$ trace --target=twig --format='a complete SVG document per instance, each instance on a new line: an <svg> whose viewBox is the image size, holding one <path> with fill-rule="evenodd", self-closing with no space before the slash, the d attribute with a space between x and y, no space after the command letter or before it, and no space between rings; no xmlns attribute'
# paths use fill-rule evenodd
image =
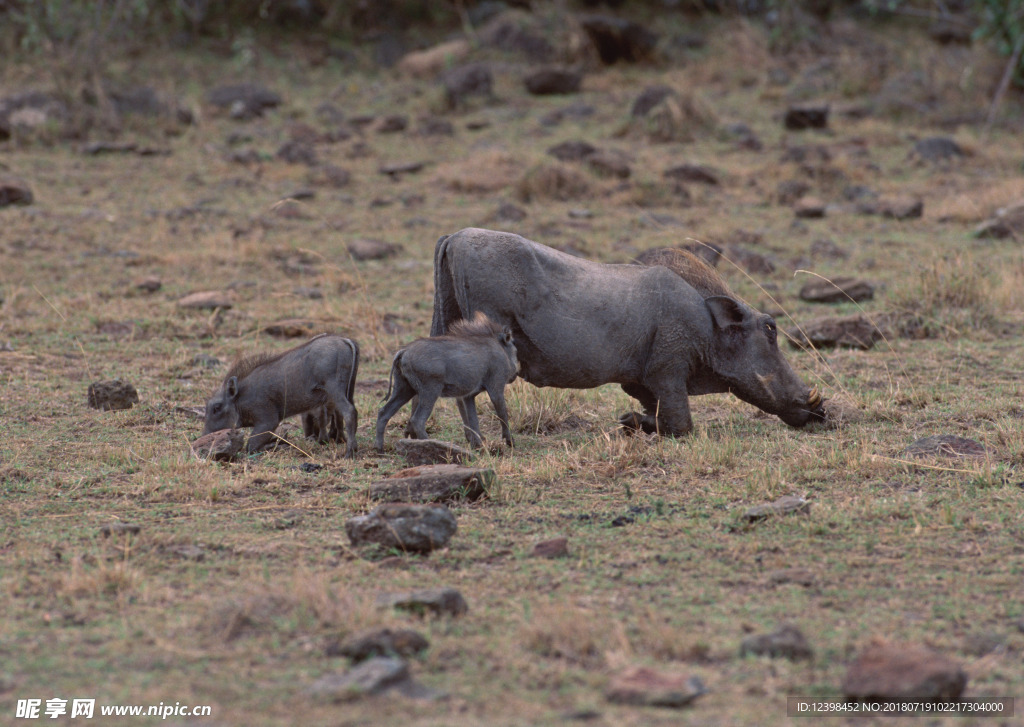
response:
<svg viewBox="0 0 1024 727"><path fill-rule="evenodd" d="M1017 39L996 92L991 103L982 136L987 139L996 116L1020 60L1021 54L1024 49L1024 32Z"/></svg>

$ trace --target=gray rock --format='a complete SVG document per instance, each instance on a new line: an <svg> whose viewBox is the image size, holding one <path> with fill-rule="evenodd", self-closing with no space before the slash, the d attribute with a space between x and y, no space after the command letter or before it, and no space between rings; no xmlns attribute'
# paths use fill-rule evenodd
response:
<svg viewBox="0 0 1024 727"><path fill-rule="evenodd" d="M923 200L908 197L884 197L876 199L870 199L863 201L857 205L857 211L862 214L869 215L877 215L887 218L901 220L921 218L923 214Z"/></svg>
<svg viewBox="0 0 1024 727"><path fill-rule="evenodd" d="M947 137L930 137L916 142L908 156L922 161L934 163L947 161L954 158L965 156L963 149L953 140Z"/></svg>
<svg viewBox="0 0 1024 727"><path fill-rule="evenodd" d="M440 464L463 464L472 459L473 455L471 451L448 442L434 439L416 439L402 438L395 445L396 452L405 458L408 463L413 466ZM398 473L390 477L396 478L413 476L415 474L407 469L402 471L406 474Z"/></svg>
<svg viewBox="0 0 1024 727"><path fill-rule="evenodd" d="M605 693L606 699L611 703L639 706L653 706L679 708L686 706L707 691L699 677L677 673L656 670L646 667L636 667L627 670L613 677Z"/></svg>
<svg viewBox="0 0 1024 727"><path fill-rule="evenodd" d="M177 301L178 307L189 309L214 309L218 308L227 309L231 308L233 304L231 297L226 293L218 291L200 291L184 296Z"/></svg>
<svg viewBox="0 0 1024 727"><path fill-rule="evenodd" d="M804 348L811 346L818 348L849 348L869 351L882 336L881 330L866 317L860 314L850 316L822 318L815 319L798 328L790 329L787 333L794 348Z"/></svg>
<svg viewBox="0 0 1024 727"><path fill-rule="evenodd" d="M293 318L274 322L266 325L262 329L263 332L274 337L285 338L290 338L307 337L311 336L318 324L315 320L305 319Z"/></svg>
<svg viewBox="0 0 1024 727"><path fill-rule="evenodd" d="M1024 202L1019 202L1013 205L997 210L995 216L979 225L974 232L976 237L982 239L1000 239L1011 238L1018 241L1024 238Z"/></svg>
<svg viewBox="0 0 1024 727"><path fill-rule="evenodd" d="M19 178L5 175L0 175L0 207L11 205L28 205L32 204L34 197L33 192L26 182Z"/></svg>
<svg viewBox="0 0 1024 727"><path fill-rule="evenodd" d="M216 461L230 461L236 458L244 448L246 438L244 429L223 429L204 435L192 442L191 447L196 456L202 459L210 459Z"/></svg>
<svg viewBox="0 0 1024 727"><path fill-rule="evenodd" d="M380 608L390 608L410 612L417 615L431 614L437 616L447 616L456 617L465 614L468 610L468 605L460 592L453 588L433 588L400 593L380 594L375 601Z"/></svg>
<svg viewBox="0 0 1024 727"><path fill-rule="evenodd" d="M777 184L775 198L778 203L784 205L792 205L809 192L811 188L810 184L802 180L792 179L782 181Z"/></svg>
<svg viewBox="0 0 1024 727"><path fill-rule="evenodd" d="M631 107L630 114L633 118L641 118L646 116L663 101L667 98L672 97L678 97L678 93L673 88L663 85L645 87L634 101Z"/></svg>
<svg viewBox="0 0 1024 727"><path fill-rule="evenodd" d="M389 176L393 180L399 179L402 175L413 174L420 171L424 168L425 163L421 161L414 161L410 162L393 162L381 164L378 168L379 173Z"/></svg>
<svg viewBox="0 0 1024 727"><path fill-rule="evenodd" d="M533 95L561 95L579 92L583 77L582 73L572 70L554 67L545 67L533 71L526 75L523 80L527 91Z"/></svg>
<svg viewBox="0 0 1024 727"><path fill-rule="evenodd" d="M840 276L830 280L816 279L804 285L799 292L799 296L803 301L821 303L859 302L872 299L874 295L874 286L866 281L844 276Z"/></svg>
<svg viewBox="0 0 1024 727"><path fill-rule="evenodd" d="M816 219L825 217L827 207L825 201L813 196L803 196L795 202L793 208L795 217L802 219Z"/></svg>
<svg viewBox="0 0 1024 727"><path fill-rule="evenodd" d="M812 587L816 581L815 574L810 569L797 567L776 570L768 574L766 583L769 587L773 587L783 585L797 585L806 588Z"/></svg>
<svg viewBox="0 0 1024 727"><path fill-rule="evenodd" d="M121 522L118 521L107 524L101 527L100 532L103 537L107 538L113 535L137 535L141 530L140 525Z"/></svg>
<svg viewBox="0 0 1024 727"><path fill-rule="evenodd" d="M493 75L488 65L484 63L475 63L450 69L442 74L441 79L448 107L452 109L466 107L468 99L474 97L493 98Z"/></svg>
<svg viewBox="0 0 1024 727"><path fill-rule="evenodd" d="M579 140L570 140L558 144L549 148L546 153L562 161L581 161L586 159L598 151L597 147L585 141Z"/></svg>
<svg viewBox="0 0 1024 727"><path fill-rule="evenodd" d="M784 118L784 125L787 130L823 129L828 126L829 105L825 104L802 104L791 106L786 112Z"/></svg>
<svg viewBox="0 0 1024 727"><path fill-rule="evenodd" d="M276 153L276 158L291 164L303 164L309 166L315 166L318 162L318 156L315 148L312 144L305 141L291 140L286 142L280 147Z"/></svg>
<svg viewBox="0 0 1024 727"><path fill-rule="evenodd" d="M813 659L813 652L801 630L793 625L787 623L772 633L752 635L742 640L738 654L742 657L747 655L768 656L772 658L785 658L793 661Z"/></svg>
<svg viewBox="0 0 1024 727"><path fill-rule="evenodd" d="M752 507L746 510L743 516L745 520L752 522L762 520L774 515L784 515L792 513L807 514L811 507L811 502L801 497L793 496L783 496L772 502Z"/></svg>
<svg viewBox="0 0 1024 727"><path fill-rule="evenodd" d="M370 498L392 502L439 503L458 501L474 501L482 498L495 482L495 472L490 469L464 467L457 464L429 464L399 471L387 479L370 485Z"/></svg>
<svg viewBox="0 0 1024 727"><path fill-rule="evenodd" d="M396 256L403 250L402 246L398 244L385 242L381 240L364 238L357 238L348 243L347 248L349 252L356 261L378 260Z"/></svg>
<svg viewBox="0 0 1024 727"><path fill-rule="evenodd" d="M586 158L586 163L591 171L601 177L624 179L629 178L632 174L631 168L627 162L617 154L612 152L600 150Z"/></svg>
<svg viewBox="0 0 1024 727"><path fill-rule="evenodd" d="M674 166L662 172L662 177L676 181L697 183L715 186L720 184L719 172L711 167L704 165L688 163Z"/></svg>
<svg viewBox="0 0 1024 727"><path fill-rule="evenodd" d="M139 402L139 396L134 386L119 379L91 383L88 389L88 403L89 407L105 411L130 409L133 405Z"/></svg>
<svg viewBox="0 0 1024 727"><path fill-rule="evenodd" d="M207 101L212 105L229 111L232 117L241 120L261 116L266 109L275 107L283 103L280 95L262 86L255 84L241 84L220 86L210 90L207 94Z"/></svg>
<svg viewBox="0 0 1024 727"><path fill-rule="evenodd" d="M861 701L950 702L959 700L967 684L967 675L957 663L947 657L917 645L876 644L865 648L850 665L843 681L842 690L848 701Z"/></svg>
<svg viewBox="0 0 1024 727"><path fill-rule="evenodd" d="M407 504L393 503L382 505L369 514L351 518L346 523L346 533L355 547L375 544L387 549L395 549L407 552L425 553L446 546L458 527L454 517L445 505L431 504Z"/></svg>
<svg viewBox="0 0 1024 727"><path fill-rule="evenodd" d="M378 120L374 125L375 132L381 134L395 133L403 131L408 127L408 117L398 114L389 114Z"/></svg>
<svg viewBox="0 0 1024 727"><path fill-rule="evenodd" d="M354 664L375 657L410 657L426 650L429 646L429 641L417 631L410 629L395 629L383 628L363 631L352 635L343 642L329 645L326 650L327 656L342 656L351 659Z"/></svg>
<svg viewBox="0 0 1024 727"><path fill-rule="evenodd" d="M963 458L978 458L986 456L987 452L982 444L974 440L955 435L943 434L919 439L913 443L902 452L902 456L920 458L924 457Z"/></svg>
<svg viewBox="0 0 1024 727"><path fill-rule="evenodd" d="M569 554L567 537L559 537L536 543L533 548L531 554L534 557L551 558L558 558L567 557Z"/></svg>
<svg viewBox="0 0 1024 727"><path fill-rule="evenodd" d="M367 696L383 694L394 691L408 698L425 699L433 699L439 696L437 692L425 688L412 680L407 663L402 659L390 657L374 657L362 662L346 672L326 675L307 688L306 694L318 700L334 702L348 702Z"/></svg>

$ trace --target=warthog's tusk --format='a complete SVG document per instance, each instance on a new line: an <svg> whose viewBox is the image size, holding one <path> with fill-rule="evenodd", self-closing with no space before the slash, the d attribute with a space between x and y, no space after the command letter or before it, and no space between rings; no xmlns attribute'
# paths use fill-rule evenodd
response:
<svg viewBox="0 0 1024 727"><path fill-rule="evenodd" d="M808 396L807 405L813 408L818 406L822 401L822 396L817 386L813 387Z"/></svg>

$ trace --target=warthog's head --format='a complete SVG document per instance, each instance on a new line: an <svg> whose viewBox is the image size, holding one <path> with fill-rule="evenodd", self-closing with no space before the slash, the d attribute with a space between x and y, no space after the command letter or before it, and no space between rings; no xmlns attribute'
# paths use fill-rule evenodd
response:
<svg viewBox="0 0 1024 727"><path fill-rule="evenodd" d="M206 407L203 435L223 429L230 429L237 428L240 424L240 418L237 403L239 393L238 380L237 376L231 376L224 381L222 385L208 401Z"/></svg>
<svg viewBox="0 0 1024 727"><path fill-rule="evenodd" d="M712 296L705 300L715 326L714 347L711 364L718 378L739 398L765 411L778 416L790 426L801 427L811 421L824 421L823 397L817 387L808 388L786 361L778 347L776 323L771 316L759 313L732 298L724 296Z"/></svg>

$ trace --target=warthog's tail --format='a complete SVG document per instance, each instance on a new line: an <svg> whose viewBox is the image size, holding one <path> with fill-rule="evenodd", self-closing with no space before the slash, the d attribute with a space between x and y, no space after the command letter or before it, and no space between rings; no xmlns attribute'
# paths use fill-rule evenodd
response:
<svg viewBox="0 0 1024 727"><path fill-rule="evenodd" d="M400 365L401 358L405 351L405 349L400 349L394 356L392 366L389 373L389 379L388 383L389 385L387 393L382 401L385 402L390 400L393 388L393 383L396 370Z"/></svg>
<svg viewBox="0 0 1024 727"><path fill-rule="evenodd" d="M351 339L345 338L346 342L352 350L353 360L348 380L346 386L346 394L350 403L354 404L354 393L359 364L360 351L357 343Z"/></svg>
<svg viewBox="0 0 1024 727"><path fill-rule="evenodd" d="M456 297L449 266L446 256L450 235L444 235L439 238L435 246L433 275L435 287L433 312L430 336L444 335L452 321L448 315L452 306L457 306Z"/></svg>

